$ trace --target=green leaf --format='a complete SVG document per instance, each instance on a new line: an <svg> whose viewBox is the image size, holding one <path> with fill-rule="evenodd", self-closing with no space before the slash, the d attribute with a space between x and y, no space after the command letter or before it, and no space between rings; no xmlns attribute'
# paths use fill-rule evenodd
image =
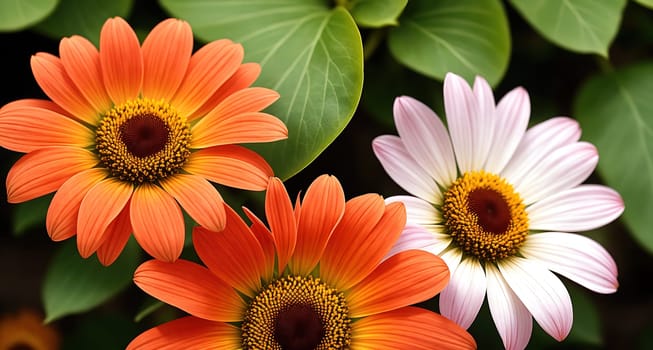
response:
<svg viewBox="0 0 653 350"><path fill-rule="evenodd" d="M637 3L650 9L653 9L653 0L633 0Z"/></svg>
<svg viewBox="0 0 653 350"><path fill-rule="evenodd" d="M61 0L59 5L52 15L42 22L37 25L34 29L41 33L56 39L77 34L85 37L95 44L99 45L99 37L101 28L108 18L116 16L126 17L129 13L132 6L133 0L114 0L110 1L100 0Z"/></svg>
<svg viewBox="0 0 653 350"><path fill-rule="evenodd" d="M45 221L48 208L53 195L47 195L22 203L16 204L13 214L13 232L15 236L20 236L30 230L41 226L45 231Z"/></svg>
<svg viewBox="0 0 653 350"><path fill-rule="evenodd" d="M24 29L40 21L50 14L56 8L58 0L0 0L0 32L17 31Z"/></svg>
<svg viewBox="0 0 653 350"><path fill-rule="evenodd" d="M596 53L607 58L609 45L615 37L618 30L624 8L628 0L606 0L602 1L590 0L509 0L514 8L544 37L559 46L572 51L583 53Z"/></svg>
<svg viewBox="0 0 653 350"><path fill-rule="evenodd" d="M110 266L104 267L94 258L85 260L79 256L75 239L65 241L53 259L46 274L43 286L42 295L46 316L47 323L67 315L87 311L103 303L123 290L130 285L134 271L139 261L139 248L133 239L130 240L119 258Z"/></svg>
<svg viewBox="0 0 653 350"><path fill-rule="evenodd" d="M408 0L352 0L349 5L349 10L358 25L365 27L370 27L374 28L391 25L392 26L397 25L397 19L407 4Z"/></svg>
<svg viewBox="0 0 653 350"><path fill-rule="evenodd" d="M357 26L349 13L342 7L328 9L322 0L257 0L247 1L161 0L161 5L173 16L187 20L198 37L206 41L222 38L229 38L242 44L245 49L245 61L261 63L262 73L255 85L276 89L282 97L266 110L285 122L290 132L287 140L250 146L267 160L280 178L287 179L312 162L341 132L352 117L361 96L363 73L363 59L361 38Z"/></svg>
<svg viewBox="0 0 653 350"><path fill-rule="evenodd" d="M600 160L597 170L605 183L618 191L624 199L625 209L622 219L639 243L650 252L653 252L653 236L650 229L653 225L653 215L649 212L653 205L653 100L650 95L653 90L653 61L594 77L582 87L574 103L575 116L582 126L585 139L595 144L599 150Z"/></svg>
<svg viewBox="0 0 653 350"><path fill-rule="evenodd" d="M67 327L61 350L106 350L125 349L131 340L138 335L139 330L135 323L117 311L112 313L95 313L82 316L79 321L74 323L72 327Z"/></svg>
<svg viewBox="0 0 653 350"><path fill-rule="evenodd" d="M399 20L400 25L391 29L389 36L389 47L392 54L403 64L420 73L442 81L447 72L454 72L473 82L474 75L482 75L492 86L499 82L506 70L510 52L510 36L506 14L499 0L441 0L437 1L427 0L411 0Z"/></svg>

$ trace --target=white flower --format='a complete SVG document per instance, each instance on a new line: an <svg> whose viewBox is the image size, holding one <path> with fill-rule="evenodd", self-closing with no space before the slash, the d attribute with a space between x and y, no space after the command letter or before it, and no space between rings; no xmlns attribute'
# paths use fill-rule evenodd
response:
<svg viewBox="0 0 653 350"><path fill-rule="evenodd" d="M528 129L530 102L526 90L518 87L509 92L496 105L491 88L483 78L477 77L472 88L459 76L449 73L444 80L444 99L448 130L436 114L424 104L410 97L397 97L394 106L394 117L399 136L381 135L373 141L374 152L389 176L412 196L391 196L388 201L403 201L407 207L409 224L425 227L433 234L427 239L422 231L410 225L405 230L398 249L421 248L439 255L446 261L451 271L451 281L440 296L440 312L465 328L469 327L477 316L486 294L491 315L506 349L523 349L528 344L532 329L532 317L550 335L561 342L568 334L574 321L569 293L554 272L599 293L613 293L618 288L616 263L604 248L589 238L573 233L598 228L616 219L625 209L619 193L602 185L582 184L594 170L598 161L598 152L592 144L580 141L580 128L576 121L566 117L555 117Z"/></svg>

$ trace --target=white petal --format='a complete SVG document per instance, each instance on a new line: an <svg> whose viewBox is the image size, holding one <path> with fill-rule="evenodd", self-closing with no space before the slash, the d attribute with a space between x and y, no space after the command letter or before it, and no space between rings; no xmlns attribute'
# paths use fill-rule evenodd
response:
<svg viewBox="0 0 653 350"><path fill-rule="evenodd" d="M485 268L487 280L487 296L489 309L506 350L520 350L525 349L530 339L532 331L532 316L523 304L510 288L502 276L499 270L492 264L486 264Z"/></svg>
<svg viewBox="0 0 653 350"><path fill-rule="evenodd" d="M444 94L444 101L446 117L457 163L461 173L473 170L474 166L474 130L473 132L475 118L478 114L478 107L476 98L467 82L462 78L452 73L447 73L445 77L443 90Z"/></svg>
<svg viewBox="0 0 653 350"><path fill-rule="evenodd" d="M594 170L598 162L598 153L595 146L586 142L577 142L558 148L545 157L534 167L519 181L512 182L516 191L520 194L526 205L533 203L556 193L576 186L583 182Z"/></svg>
<svg viewBox="0 0 653 350"><path fill-rule="evenodd" d="M499 261L498 266L502 275L510 287L533 316L542 329L558 341L562 341L569 334L573 321L573 315L571 299L560 279L542 265L523 258L515 257Z"/></svg>
<svg viewBox="0 0 653 350"><path fill-rule="evenodd" d="M465 329L470 327L477 315L483 303L485 297L486 287L486 280L484 271L478 260L474 258L467 258L462 260L455 270L450 270L451 278L446 288L441 292L439 303L441 314L458 324Z"/></svg>
<svg viewBox="0 0 653 350"><path fill-rule="evenodd" d="M436 206L441 206L441 200L436 203L430 203L423 199L411 196L400 195L386 198L385 200L386 204L394 202L402 202L406 208L407 218L408 222L420 225L427 225L440 224L443 222L441 213L436 208Z"/></svg>
<svg viewBox="0 0 653 350"><path fill-rule="evenodd" d="M448 267L452 275L460 263L462 259L462 253L463 252L458 249L449 249L440 254L439 256L444 260Z"/></svg>
<svg viewBox="0 0 653 350"><path fill-rule="evenodd" d="M429 202L436 202L440 192L438 185L431 177L410 155L399 137L392 135L383 135L375 138L372 143L374 153L389 176L401 187L408 192Z"/></svg>
<svg viewBox="0 0 653 350"><path fill-rule="evenodd" d="M413 158L443 187L448 187L456 178L457 172L453 149L450 141L449 134L440 118L427 106L414 98L403 96L396 99L394 105L394 119L397 130L406 148Z"/></svg>
<svg viewBox="0 0 653 350"><path fill-rule="evenodd" d="M511 91L502 98L497 107L494 125L494 131L492 143L485 166L486 171L497 174L504 168L513 155L523 137L527 127L530 115L530 102L528 94L525 89L518 87Z"/></svg>
<svg viewBox="0 0 653 350"><path fill-rule="evenodd" d="M450 245L451 241L451 236L444 234L440 234L436 235L432 233L420 226L416 225L407 224L399 238L383 260L384 260L402 251L414 249L426 251L438 256L442 251Z"/></svg>
<svg viewBox="0 0 653 350"><path fill-rule="evenodd" d="M472 170L482 170L486 161L492 144L493 136L496 120L496 109L494 97L491 87L484 78L477 76L474 81L473 90L474 95L477 101L477 108L476 115L473 115L472 125L471 127L473 136Z"/></svg>
<svg viewBox="0 0 653 350"><path fill-rule="evenodd" d="M509 162L501 172L501 175L512 183L518 182L522 178L547 155L553 150L568 144L574 143L579 140L581 133L578 122L572 119L565 117L555 117L538 124L527 130Z"/></svg>
<svg viewBox="0 0 653 350"><path fill-rule="evenodd" d="M611 222L621 215L624 209L624 204L620 195L612 189L601 185L580 185L580 186L559 192L534 203L526 209L530 223L530 229L537 230L576 232L595 229Z"/></svg>
<svg viewBox="0 0 653 350"><path fill-rule="evenodd" d="M614 293L618 287L618 277L617 265L611 256L601 245L589 238L577 234L556 232L546 232L528 235L520 251L526 258L539 262L547 268L566 277L575 282L597 293Z"/></svg>

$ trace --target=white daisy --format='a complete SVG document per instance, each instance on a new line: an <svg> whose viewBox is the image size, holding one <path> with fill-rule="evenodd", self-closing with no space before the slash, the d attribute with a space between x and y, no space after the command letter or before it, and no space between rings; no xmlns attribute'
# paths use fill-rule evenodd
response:
<svg viewBox="0 0 653 350"><path fill-rule="evenodd" d="M580 141L580 129L577 122L567 117L555 117L528 129L530 102L527 92L521 87L513 89L496 104L491 88L483 78L477 77L472 88L459 76L449 73L444 80L444 99L448 130L436 114L424 104L410 97L397 97L394 106L394 117L399 136L381 135L373 141L374 152L389 176L412 196L394 196L387 200L405 202L410 223L423 226L433 234L427 241L420 230L407 226L399 249L421 247L441 256L451 269L451 281L440 296L440 313L467 329L477 316L486 294L491 315L506 349L524 349L529 342L533 318L550 335L560 342L569 334L573 319L571 298L555 272L597 293L614 293L618 286L616 264L608 252L596 242L575 232L595 229L616 219L625 209L619 193L602 185L582 184L594 170L598 161L598 152L592 144Z"/></svg>

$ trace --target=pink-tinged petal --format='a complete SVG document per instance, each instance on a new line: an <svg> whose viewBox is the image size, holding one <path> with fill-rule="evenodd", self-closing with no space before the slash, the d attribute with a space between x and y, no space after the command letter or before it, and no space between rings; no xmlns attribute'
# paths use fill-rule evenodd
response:
<svg viewBox="0 0 653 350"><path fill-rule="evenodd" d="M227 81L223 83L209 99L198 109L190 115L188 116L188 120L191 121L206 114L220 104L223 100L237 91L241 90L250 86L259 77L261 70L259 63L243 63L237 70Z"/></svg>
<svg viewBox="0 0 653 350"><path fill-rule="evenodd" d="M255 87L241 90L228 97L214 109L196 123L192 129L193 138L191 148L202 148L227 144L268 142L286 139L288 135L288 130L282 121L272 115L258 111L266 107L279 97L278 92L268 89Z"/></svg>
<svg viewBox="0 0 653 350"><path fill-rule="evenodd" d="M496 109L494 97L491 87L485 79L476 75L472 89L476 102L476 115L471 116L473 124L471 128L473 135L472 137L473 151L472 157L473 161L473 170L479 170L483 169L488 157L490 149L493 144L494 129L497 127L496 122Z"/></svg>
<svg viewBox="0 0 653 350"><path fill-rule="evenodd" d="M526 176L531 169L541 162L543 158L550 154L552 151L561 147L575 142L579 140L581 132L578 122L570 118L564 117L555 117L540 123L527 130L509 162L501 171L501 175L513 183Z"/></svg>
<svg viewBox="0 0 653 350"><path fill-rule="evenodd" d="M7 202L12 203L21 203L44 195L56 190L73 175L93 167L98 163L98 159L92 152L85 149L73 147L55 146L33 151L21 157L8 172L6 180L7 194Z"/></svg>
<svg viewBox="0 0 653 350"><path fill-rule="evenodd" d="M493 173L500 173L505 166L514 154L524 135L527 128L530 115L530 101L528 93L525 89L519 87L514 89L504 96L499 102L497 106L494 124L494 131L492 143L485 165L484 170Z"/></svg>
<svg viewBox="0 0 653 350"><path fill-rule="evenodd" d="M452 275L456 269L463 259L463 255L461 249L450 249L443 252L439 255L446 263Z"/></svg>
<svg viewBox="0 0 653 350"><path fill-rule="evenodd" d="M130 237L132 232L129 208L129 204L126 204L122 211L111 223L104 234L105 238L104 241L97 251L97 256L100 263L104 266L109 266L116 260L126 245Z"/></svg>
<svg viewBox="0 0 653 350"><path fill-rule="evenodd" d="M132 194L133 188L131 184L120 181L114 178L107 178L95 184L86 194L81 202L77 219L77 244L80 255L84 258L88 257L96 251L104 242L106 237L107 229L117 216L122 212L129 200Z"/></svg>
<svg viewBox="0 0 653 350"><path fill-rule="evenodd" d="M49 98L68 112L72 116L78 120L91 124L98 120L98 112L86 99L75 85L66 72L64 67L59 58L47 53L38 53L31 58L31 68L37 82L41 88Z"/></svg>
<svg viewBox="0 0 653 350"><path fill-rule="evenodd" d="M221 231L224 227L226 218L225 215L223 200L218 191L213 185L201 176L186 174L176 174L163 179L160 183L161 187L175 198L186 212L200 225L212 231Z"/></svg>
<svg viewBox="0 0 653 350"><path fill-rule="evenodd" d="M148 183L142 183L134 191L130 205L130 212L134 236L143 249L154 258L168 262L172 262L178 259L183 249L185 233L184 219L180 207L172 196L156 185Z"/></svg>
<svg viewBox="0 0 653 350"><path fill-rule="evenodd" d="M409 196L400 195L386 198L386 203L401 202L405 205L407 213L407 221L416 224L423 226L431 226L439 224L443 222L442 214L435 208L442 205L441 199L434 203L430 203L420 198Z"/></svg>
<svg viewBox="0 0 653 350"><path fill-rule="evenodd" d="M262 287L261 278L266 272L267 267L264 254L261 246L256 238L249 228L236 212L230 207L225 205L226 217L226 225L223 231L218 232L210 231L203 227L195 227L193 231L193 243L198 256L212 272L237 290L251 298L255 297Z"/></svg>
<svg viewBox="0 0 653 350"><path fill-rule="evenodd" d="M364 279L345 292L345 296L349 307L349 315L353 318L363 317L392 310L421 302L433 297L446 286L449 279L449 271L444 261L437 256L421 250L408 250L394 255L379 265Z"/></svg>
<svg viewBox="0 0 653 350"><path fill-rule="evenodd" d="M452 240L450 235L442 234L434 234L420 226L412 224L407 224L399 238L385 257L384 260L402 251L416 249L423 250L433 254L438 255L446 248L450 245Z"/></svg>
<svg viewBox="0 0 653 350"><path fill-rule="evenodd" d="M357 283L370 274L387 254L399 237L406 223L405 218L405 209L402 203L392 203L386 206L383 200L379 195L371 193L353 198L346 203L345 213L331 236L320 261L320 277L327 283L340 290L344 290Z"/></svg>
<svg viewBox="0 0 653 350"><path fill-rule="evenodd" d="M161 22L153 28L144 41L142 46L143 64L143 79L142 92L144 97L151 98L156 100L161 99L170 100L180 85L186 73L190 60L193 48L193 36L191 27L186 21L170 18Z"/></svg>
<svg viewBox="0 0 653 350"><path fill-rule="evenodd" d="M323 175L314 180L309 187L304 197L300 216L298 221L296 247L289 263L292 273L299 275L307 275L317 264L334 229L341 219L345 210L345 198L341 183L333 176Z"/></svg>
<svg viewBox="0 0 653 350"><path fill-rule="evenodd" d="M241 348L241 342L240 329L227 323L210 321L191 316L180 318L150 329L141 334L133 340L127 346L126 350L175 350L179 349L192 350L220 349L225 350L236 350Z"/></svg>
<svg viewBox="0 0 653 350"><path fill-rule="evenodd" d="M619 284L617 278L618 274L617 265L609 253L598 243L587 237L575 234L556 232L545 232L529 235L520 250L525 258L539 262L547 268L566 277L575 282L597 293L614 293L617 289Z"/></svg>
<svg viewBox="0 0 653 350"><path fill-rule="evenodd" d="M269 230L265 225L261 219L256 216L247 208L243 207L243 211L252 223L250 227L251 231L259 242L263 251L266 268L263 275L261 276L265 282L271 282L273 276L275 265L275 255L276 255L274 238Z"/></svg>
<svg viewBox="0 0 653 350"><path fill-rule="evenodd" d="M47 109L27 106L17 106L13 107L7 106L0 111L0 146L14 151L26 153L42 148L52 146L72 146L82 148L89 148L95 144L95 133L90 129L76 120Z"/></svg>
<svg viewBox="0 0 653 350"><path fill-rule="evenodd" d="M589 143L585 142L578 142L561 147L555 150L543 159L530 172L517 182L513 182L516 192L520 194L526 205L536 202L561 191L569 189L577 186L589 177L594 170L598 162L598 153L596 147Z"/></svg>
<svg viewBox="0 0 653 350"><path fill-rule="evenodd" d="M477 100L472 90L468 84L463 78L452 73L448 73L445 77L443 91L446 117L451 139L457 162L461 174L470 171L483 164L475 164L475 156L474 152L476 149L474 136L476 135L474 122L477 121L478 109Z"/></svg>
<svg viewBox="0 0 653 350"><path fill-rule="evenodd" d="M395 124L399 135L406 149L416 161L420 165L434 178L437 183L444 187L448 187L456 179L457 171L455 159L452 146L448 132L440 118L426 105L411 97L403 96L395 99L393 110Z"/></svg>
<svg viewBox="0 0 653 350"><path fill-rule="evenodd" d="M134 283L141 289L153 297L178 308L194 316L211 321L228 322L237 322L242 320L246 305L236 291L206 268L198 264L180 259L173 263L156 260L149 260L140 265L134 273Z"/></svg>
<svg viewBox="0 0 653 350"><path fill-rule="evenodd" d="M100 36L100 59L103 81L107 92L112 101L117 105L121 104L131 99L138 97L142 85L143 75L143 60L139 41L134 31L125 20L119 17L115 17L107 20L103 25Z"/></svg>
<svg viewBox="0 0 653 350"><path fill-rule="evenodd" d="M536 262L517 257L498 261L498 267L505 280L544 331L560 342L569 334L573 321L573 315L571 299L566 289L560 280L544 266Z"/></svg>
<svg viewBox="0 0 653 350"><path fill-rule="evenodd" d="M487 280L487 296L489 309L504 346L505 350L522 350L526 348L530 339L532 331L532 316L523 304L510 288L497 268L492 264L486 264L485 268Z"/></svg>
<svg viewBox="0 0 653 350"><path fill-rule="evenodd" d="M236 72L242 61L244 55L244 51L242 45L234 43L226 39L222 39L207 44L201 48L192 56L184 79L172 100L171 104L183 115L190 115L199 108L214 94L216 90Z"/></svg>
<svg viewBox="0 0 653 350"><path fill-rule="evenodd" d="M373 150L375 155L388 175L401 187L408 192L431 203L436 203L440 195L440 191L437 182L433 180L430 173L420 166L406 149L402 141L399 137L392 135L382 135L375 138L372 143Z"/></svg>
<svg viewBox="0 0 653 350"><path fill-rule="evenodd" d="M100 62L99 53L97 49L90 41L83 37L75 35L69 38L65 38L61 40L59 48L62 63L66 72L80 92L93 107L98 114L96 120L91 121L95 124L99 118L99 114L106 112L111 106L111 100L104 87Z"/></svg>
<svg viewBox="0 0 653 350"><path fill-rule="evenodd" d="M273 171L269 164L260 155L253 151L244 147L236 145L225 145L223 146L217 146L193 152L184 166L184 170L190 173L201 176L213 182L231 187L248 190L259 191L264 190L267 186L270 177L273 176Z"/></svg>
<svg viewBox="0 0 653 350"><path fill-rule="evenodd" d="M90 189L96 184L108 176L107 170L99 168L93 168L82 171L71 177L58 189L49 205L46 218L46 229L51 239L55 241L60 241L71 237L77 233L77 227L78 213L83 199Z"/></svg>
<svg viewBox="0 0 653 350"><path fill-rule="evenodd" d="M400 349L431 350L435 349L450 350L476 349L476 343L471 335L451 321L431 311L416 307L409 306L388 312L372 315L353 322L351 331L352 339L350 349L355 350L386 349Z"/></svg>
<svg viewBox="0 0 653 350"><path fill-rule="evenodd" d="M292 205L286 189L282 181L275 177L270 179L266 192L265 203L265 211L270 230L274 238L276 248L278 265L278 271L283 271L291 257L295 248L297 237L297 224L294 215Z"/></svg>
<svg viewBox="0 0 653 350"><path fill-rule="evenodd" d="M612 189L604 186L596 185L580 185L580 186L555 193L533 204L526 209L528 216L530 229L535 230L558 231L570 231L575 232L595 229L611 222L620 216L624 210L624 203L620 195Z"/></svg>
<svg viewBox="0 0 653 350"><path fill-rule="evenodd" d="M478 260L474 258L464 258L456 268L451 273L451 280L447 286L440 295L440 313L458 324L465 329L469 328L475 319L484 301L486 290L486 278L482 267Z"/></svg>

